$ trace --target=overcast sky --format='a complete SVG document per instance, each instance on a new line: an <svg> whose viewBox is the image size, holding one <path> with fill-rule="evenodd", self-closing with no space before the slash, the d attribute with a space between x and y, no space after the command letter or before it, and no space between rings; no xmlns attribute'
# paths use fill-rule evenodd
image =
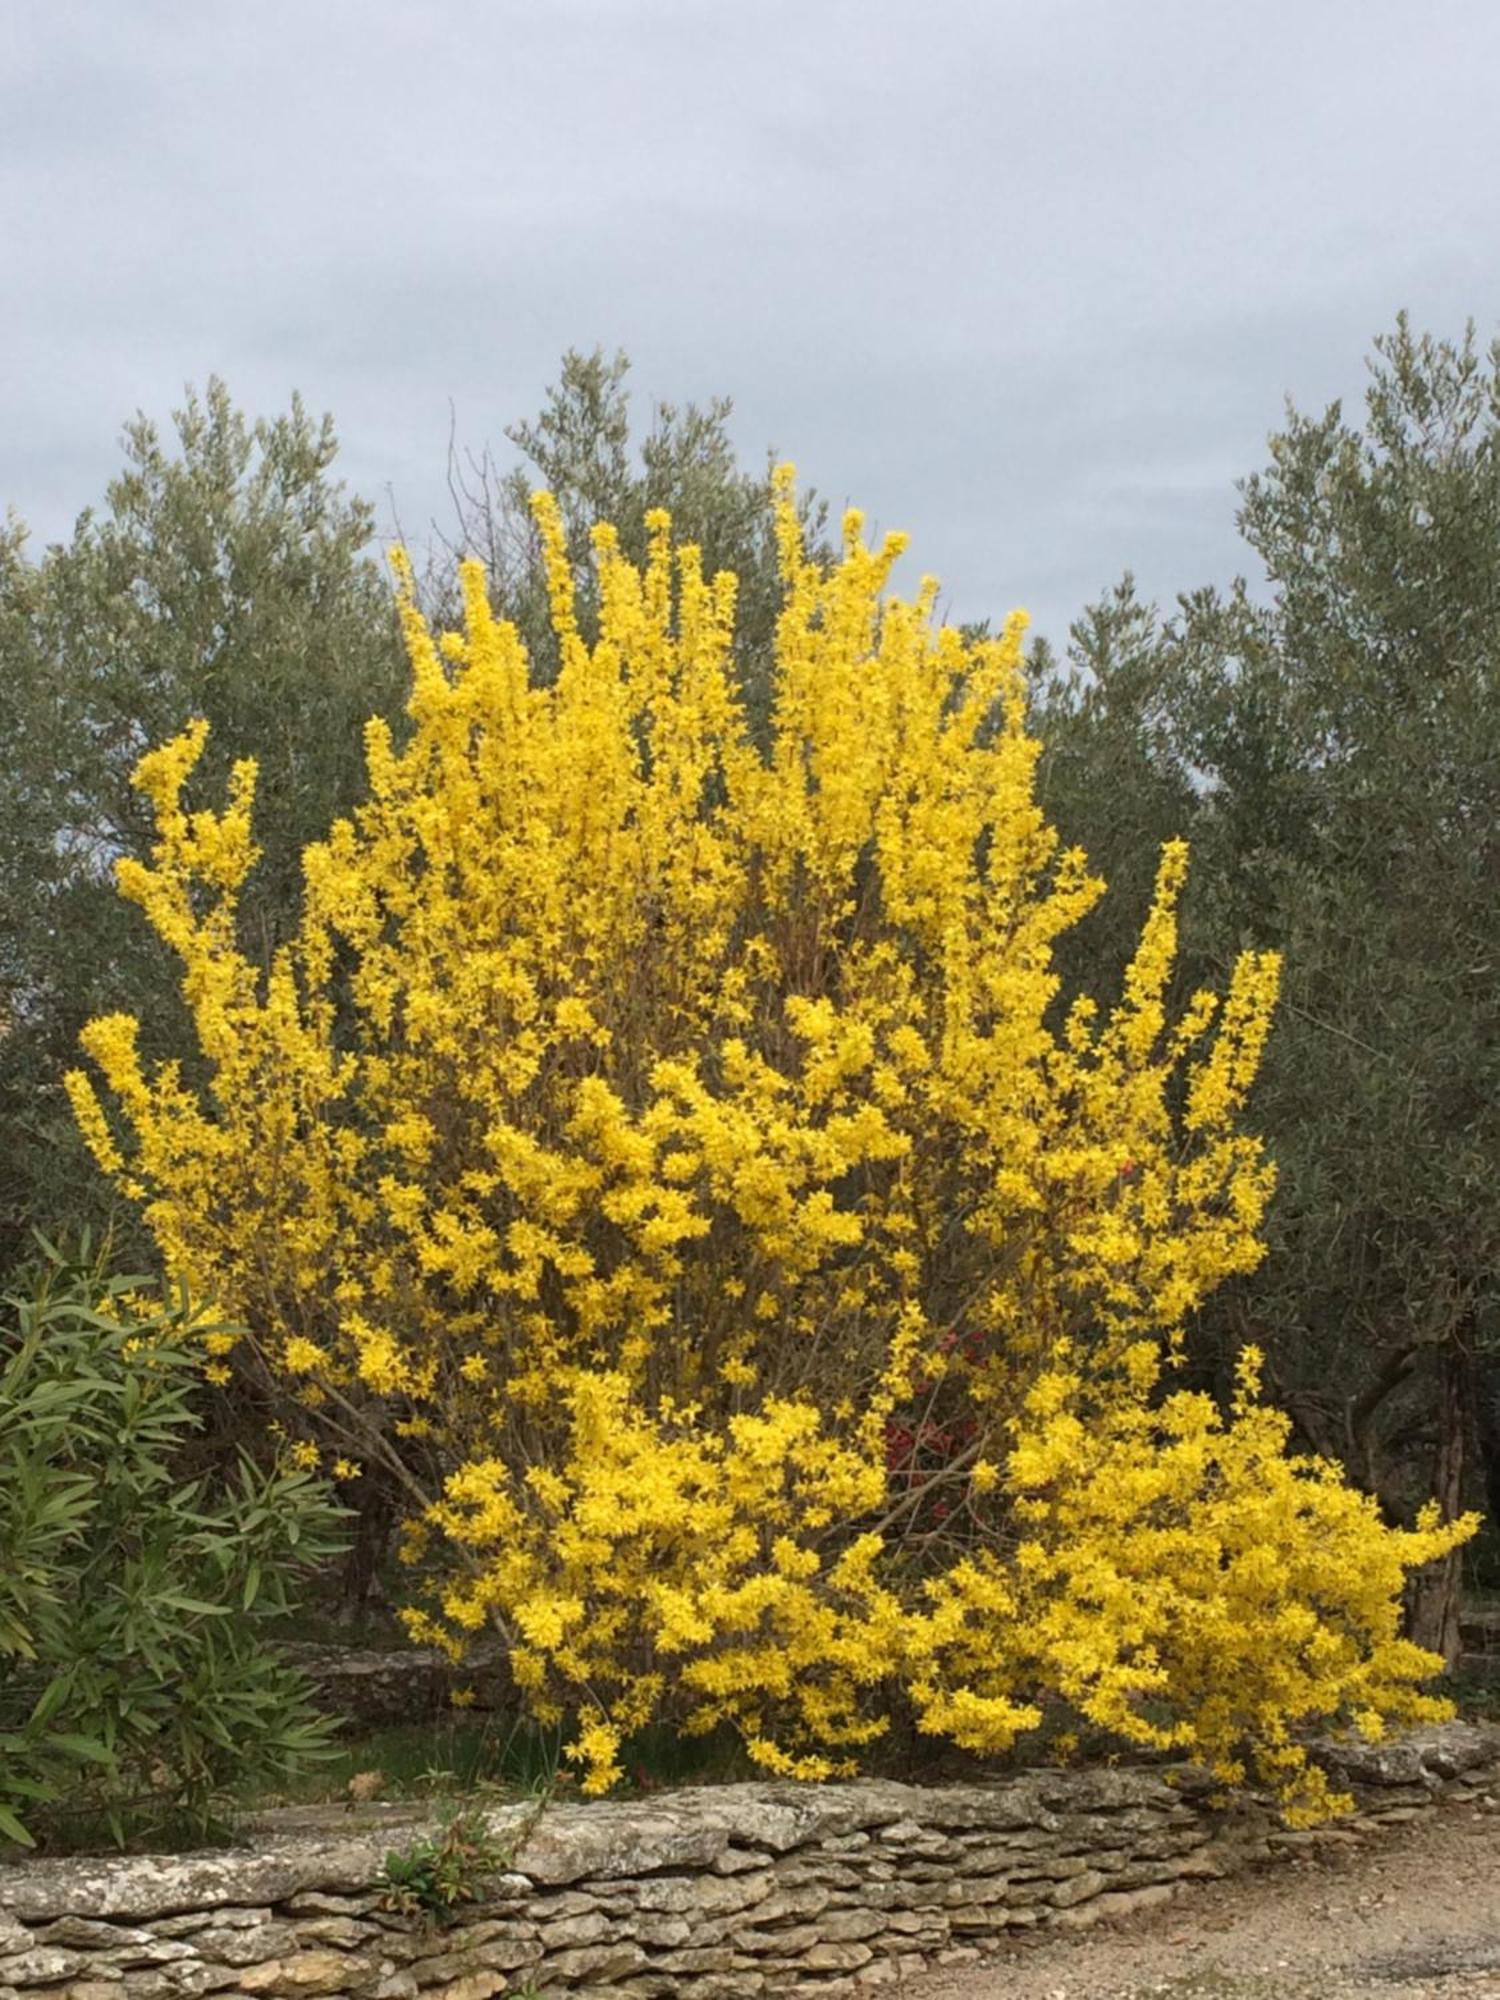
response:
<svg viewBox="0 0 1500 2000"><path fill-rule="evenodd" d="M185 385L217 371L252 412L275 412L294 389L338 419L347 480L417 528L440 509L451 404L461 440L480 445L535 408L567 345L628 350L639 401L733 396L737 440L756 461L773 444L823 490L915 535L910 571L936 569L962 617L1024 605L1053 633L1128 565L1156 595L1236 572L1233 480L1258 464L1287 392L1307 407L1359 391L1371 339L1404 306L1430 330L1500 332L1500 11L1495 0L890 0L235 0L0 0L0 196L7 306L0 327L0 492L45 540L61 536L118 465L120 423L136 408L165 417Z"/></svg>

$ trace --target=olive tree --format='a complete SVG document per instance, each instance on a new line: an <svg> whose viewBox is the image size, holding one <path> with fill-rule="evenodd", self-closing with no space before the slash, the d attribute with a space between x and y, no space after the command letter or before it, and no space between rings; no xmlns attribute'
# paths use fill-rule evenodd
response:
<svg viewBox="0 0 1500 2000"><path fill-rule="evenodd" d="M332 477L337 443L330 419L315 420L297 400L283 416L251 422L216 380L175 414L170 435L141 415L124 430L125 464L98 508L83 512L69 541L30 554L23 525L12 515L0 537L0 1006L0 1260L13 1255L35 1225L64 1229L88 1219L95 1191L58 1086L85 1020L127 993L149 1022L158 1054L185 1053L187 1038L174 984L114 889L114 864L122 857L146 858L153 837L148 808L129 778L142 750L203 716L216 741L258 761L263 862L242 914L243 942L264 961L297 915L301 849L330 816L351 804L362 776L362 726L372 714L398 715L405 684L388 583L370 550L374 514ZM227 751L209 754L227 774Z"/></svg>
<svg viewBox="0 0 1500 2000"><path fill-rule="evenodd" d="M1186 596L1164 621L1123 593L1074 629L1074 676L1048 679L1037 698L1052 710L1051 805L1068 833L1092 838L1106 875L1134 848L1133 821L1164 813L1160 831L1190 831L1203 862L1185 912L1186 971L1211 975L1251 936L1284 951L1286 986L1259 1102L1281 1175L1265 1265L1206 1309L1195 1342L1205 1364L1251 1332L1269 1347L1278 1386L1311 1443L1345 1460L1394 1517L1430 1499L1451 1516L1466 1492L1500 1506L1495 1380L1500 1337L1500 1029L1495 960L1500 928L1500 348L1419 336L1404 319L1374 347L1362 422L1336 405L1313 417L1290 407L1263 469L1241 486L1240 528L1265 581ZM1457 1649L1457 1558L1424 1584L1414 1608L1417 1636L1452 1659Z"/></svg>
<svg viewBox="0 0 1500 2000"><path fill-rule="evenodd" d="M771 664L783 596L775 536L774 453L753 471L741 465L730 431L731 400L716 396L705 405L657 402L639 436L632 429L628 356L596 349L587 354L569 349L536 417L509 425L503 434L517 456L507 468L490 448L449 455L455 524L445 555L475 555L484 563L496 607L518 624L539 679L556 673L556 654L542 546L530 505L531 493L543 487L557 498L578 593L578 607L586 632L597 616L597 563L590 537L600 523L615 527L622 552L635 563L646 559L652 510L669 512L679 538L700 548L705 574L731 570L739 581L733 661L753 720L763 731L769 715ZM798 503L803 530L813 560L827 565L826 506L810 494ZM428 580L423 595L432 613L450 624L459 614L451 593L452 562L445 560Z"/></svg>

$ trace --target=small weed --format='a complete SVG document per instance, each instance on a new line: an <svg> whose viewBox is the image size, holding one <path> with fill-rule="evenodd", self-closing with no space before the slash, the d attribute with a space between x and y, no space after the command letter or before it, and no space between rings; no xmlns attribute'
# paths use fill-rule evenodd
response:
<svg viewBox="0 0 1500 2000"><path fill-rule="evenodd" d="M405 1849L388 1851L381 1875L381 1906L402 1915L438 1922L463 1904L478 1900L488 1879L508 1866L512 1851L490 1834L482 1812L453 1809L443 1815L436 1830Z"/></svg>

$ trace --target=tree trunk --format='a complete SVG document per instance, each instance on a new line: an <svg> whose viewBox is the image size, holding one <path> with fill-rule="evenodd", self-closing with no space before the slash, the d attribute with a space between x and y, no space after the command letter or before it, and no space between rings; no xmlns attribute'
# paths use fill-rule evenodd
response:
<svg viewBox="0 0 1500 2000"><path fill-rule="evenodd" d="M1431 1492L1445 1521L1452 1521L1461 1513L1465 1462L1465 1446L1469 1417L1465 1391L1472 1372L1471 1356L1454 1340L1444 1347L1440 1362L1437 1421L1438 1433ZM1448 1670L1457 1665L1460 1651L1460 1621L1462 1553L1457 1550L1423 1570L1415 1580L1412 1603L1411 1635L1415 1642L1441 1657Z"/></svg>
<svg viewBox="0 0 1500 2000"><path fill-rule="evenodd" d="M1493 1524L1500 1526L1500 1369L1493 1354L1489 1352L1475 1356L1475 1387L1474 1404L1475 1438L1485 1510Z"/></svg>
<svg viewBox="0 0 1500 2000"><path fill-rule="evenodd" d="M336 1616L340 1624L355 1625L368 1616L375 1603L385 1605L378 1575L390 1545L397 1517L396 1495L389 1479L378 1465L370 1465L351 1489L340 1493L346 1504L351 1505L354 1517L350 1527L350 1544L341 1568Z"/></svg>

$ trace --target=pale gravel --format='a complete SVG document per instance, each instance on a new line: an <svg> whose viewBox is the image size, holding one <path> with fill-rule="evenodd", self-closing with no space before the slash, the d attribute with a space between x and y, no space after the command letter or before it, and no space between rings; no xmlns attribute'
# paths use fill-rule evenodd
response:
<svg viewBox="0 0 1500 2000"><path fill-rule="evenodd" d="M1500 2000L1500 1813L1455 1803L1407 1824L1364 1835L1354 1845L1331 1845L1208 1885L1186 1885L1172 1902L1127 1920L1076 1933L1029 1937L982 1964L935 1972L900 1987L905 2000L1218 2000Z"/></svg>

